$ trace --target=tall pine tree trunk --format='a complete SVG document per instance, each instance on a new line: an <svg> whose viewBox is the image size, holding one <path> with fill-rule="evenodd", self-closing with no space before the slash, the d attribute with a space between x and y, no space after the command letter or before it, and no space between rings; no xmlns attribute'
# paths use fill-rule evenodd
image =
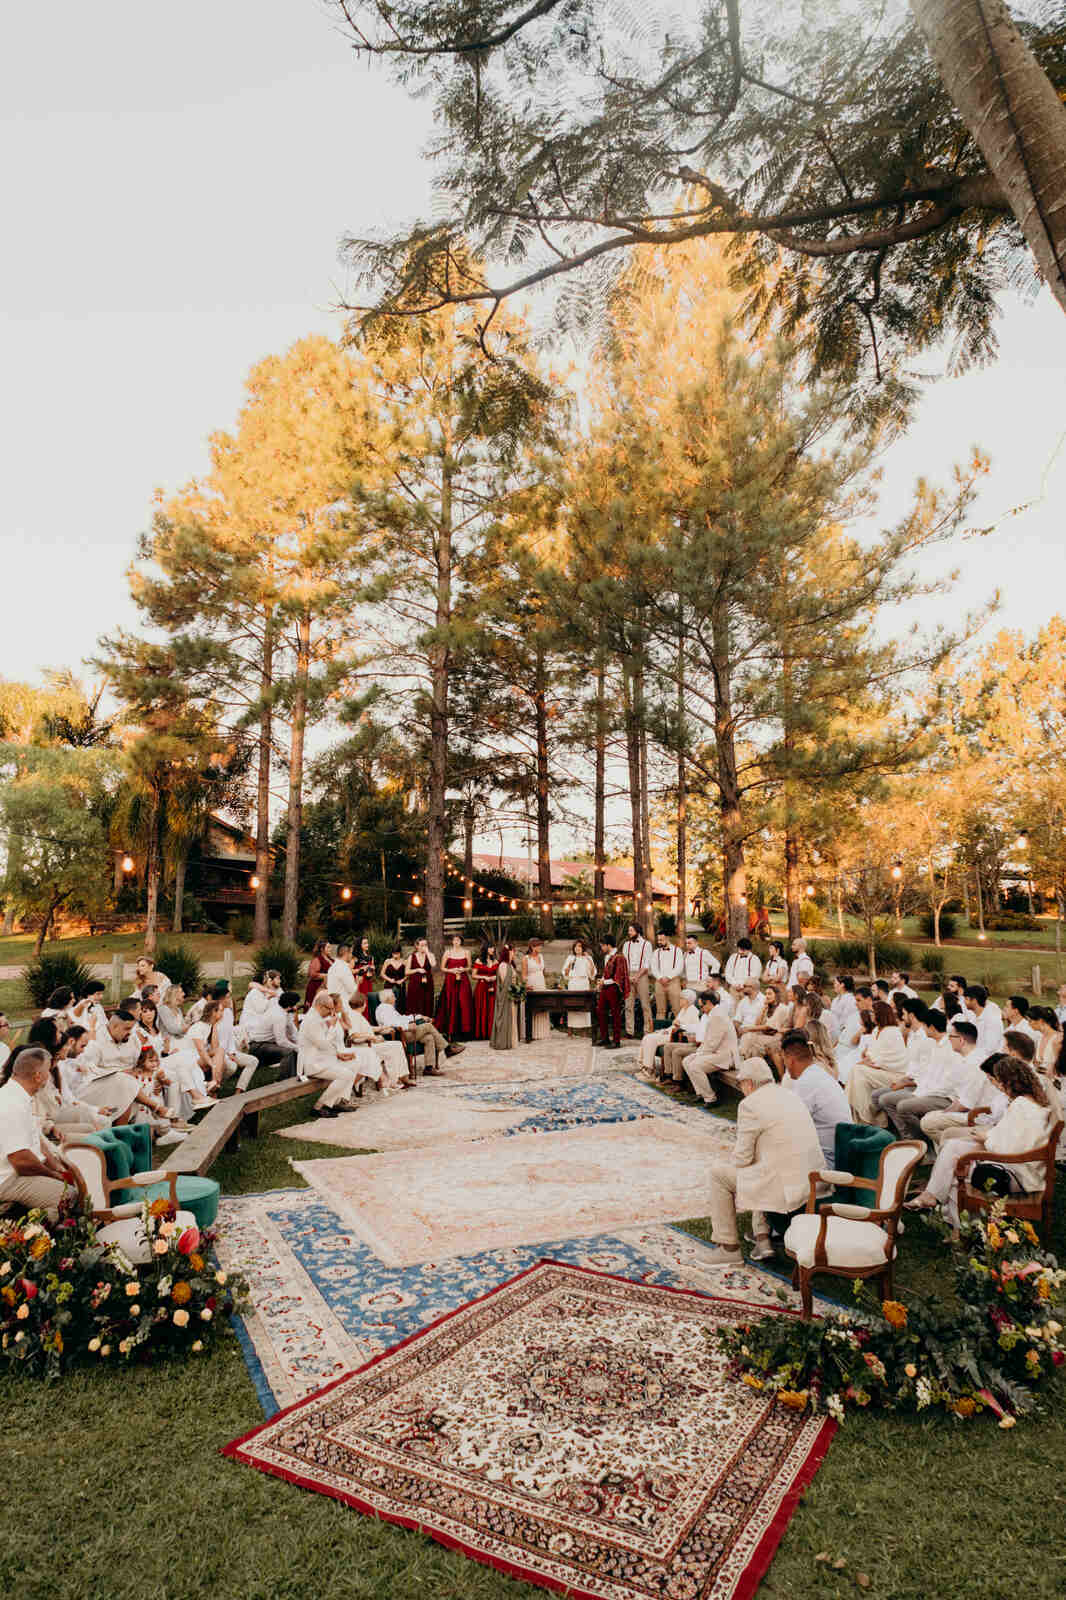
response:
<svg viewBox="0 0 1066 1600"><path fill-rule="evenodd" d="M172 932L179 935L183 930L183 905L186 870L186 860L183 854L175 864L173 913L172 926Z"/></svg>
<svg viewBox="0 0 1066 1600"><path fill-rule="evenodd" d="M1004 0L910 0L910 7L950 97L999 184L1040 269L1061 308L1066 312L1066 106L1014 23Z"/></svg>
<svg viewBox="0 0 1066 1600"><path fill-rule="evenodd" d="M652 892L652 859L651 855L646 688L644 660L646 635L642 615L639 622L640 640L634 676L634 716L637 730L639 761L639 777L638 782L642 869L639 883L634 882L640 894L638 905L638 919L647 937L651 938L654 933L654 914Z"/></svg>
<svg viewBox="0 0 1066 1600"><path fill-rule="evenodd" d="M272 754L272 716L274 629L272 616L268 611L264 624L262 660L260 676L260 691L261 701L259 719L256 819L255 874L259 882L255 890L254 921L254 940L256 944L267 943L270 935L270 889L271 869L270 846L270 781Z"/></svg>
<svg viewBox="0 0 1066 1600"><path fill-rule="evenodd" d="M714 725L719 806L723 845L723 880L727 939L733 944L748 933L748 913L746 903L746 878L741 801L735 743L735 730L732 706L732 679L731 638L728 618L724 604L716 608L713 623L714 676L715 682Z"/></svg>
<svg viewBox="0 0 1066 1600"><path fill-rule="evenodd" d="M550 849L549 760L547 722L547 673L543 650L538 642L534 660L534 712L535 716L538 884L541 903L552 904ZM542 933L547 939L554 935L553 915L551 909L542 915Z"/></svg>
<svg viewBox="0 0 1066 1600"><path fill-rule="evenodd" d="M791 826L786 826L784 838L785 892L789 941L793 941L801 936L801 895L799 869L799 839Z"/></svg>
<svg viewBox="0 0 1066 1600"><path fill-rule="evenodd" d="M149 823L146 868L147 909L144 953L149 956L155 955L158 939L158 905L161 868L161 808L158 790L153 790L149 813Z"/></svg>
<svg viewBox="0 0 1066 1600"><path fill-rule="evenodd" d="M678 642L677 675L677 797L675 822L676 836L677 888L677 933L682 939L687 931L687 780L685 750L685 687L684 634L682 629Z"/></svg>
<svg viewBox="0 0 1066 1600"><path fill-rule="evenodd" d="M442 958L444 943L444 859L446 843L446 802L450 651L448 637L451 621L453 508L451 463L448 454L449 442L446 437L441 469L440 522L437 544L435 614L435 634L428 653L430 676L430 744L425 881L428 943L438 959Z"/></svg>
<svg viewBox="0 0 1066 1600"><path fill-rule="evenodd" d="M789 941L793 941L801 937L801 893L799 879L799 841L795 820L792 763L795 741L792 695L792 665L786 648L782 657L782 744L784 763L783 797L785 822L784 839L785 897Z"/></svg>
<svg viewBox="0 0 1066 1600"><path fill-rule="evenodd" d="M606 669L605 654L601 644L597 654L594 751L594 898L596 902L595 919L597 927L601 924L605 909L605 794L607 718L606 713Z"/></svg>
<svg viewBox="0 0 1066 1600"><path fill-rule="evenodd" d="M463 803L464 868L465 889L467 896L473 899L473 844L476 816L475 806L472 799L468 799Z"/></svg>
<svg viewBox="0 0 1066 1600"><path fill-rule="evenodd" d="M282 937L290 942L295 940L298 920L300 877L300 847L302 823L302 791L310 658L311 615L306 612L298 619L296 665L292 707L284 894L282 921Z"/></svg>
<svg viewBox="0 0 1066 1600"><path fill-rule="evenodd" d="M643 837L641 806L641 776L639 731L635 715L633 675L628 665L623 665L624 720L630 800L633 865L634 905L633 921L637 924L641 923L639 903L637 898L644 880Z"/></svg>

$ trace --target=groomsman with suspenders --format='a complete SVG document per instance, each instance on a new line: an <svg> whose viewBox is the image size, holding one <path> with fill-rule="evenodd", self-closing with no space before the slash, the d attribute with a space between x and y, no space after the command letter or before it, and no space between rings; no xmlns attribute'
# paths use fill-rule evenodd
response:
<svg viewBox="0 0 1066 1600"><path fill-rule="evenodd" d="M665 1020L668 1009L675 1017L681 1009L681 994L685 966L683 953L668 938L663 932L657 936L656 947L651 955L650 970L655 983L654 997L657 1020Z"/></svg>
<svg viewBox="0 0 1066 1600"><path fill-rule="evenodd" d="M708 989L710 977L720 972L720 963L712 952L699 945L694 935L688 935L685 940L684 963L684 975L685 987L692 988L698 997Z"/></svg>
<svg viewBox="0 0 1066 1600"><path fill-rule="evenodd" d="M621 954L625 957L629 976L629 991L625 1003L626 1034L631 1037L635 1037L635 1000L639 998L642 1010L642 1030L650 1028L652 1021L649 974L652 952L652 945L641 933L636 924L630 922L627 939L622 946Z"/></svg>
<svg viewBox="0 0 1066 1600"><path fill-rule="evenodd" d="M752 981L758 982L762 972L762 964L760 958L753 953L751 939L743 937L738 940L736 951L727 959L724 975L726 983L732 989L741 987L745 982Z"/></svg>

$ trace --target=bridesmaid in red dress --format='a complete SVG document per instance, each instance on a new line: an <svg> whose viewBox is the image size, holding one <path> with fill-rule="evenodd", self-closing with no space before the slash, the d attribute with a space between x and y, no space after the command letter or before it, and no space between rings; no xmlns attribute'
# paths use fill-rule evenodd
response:
<svg viewBox="0 0 1066 1600"><path fill-rule="evenodd" d="M444 982L438 1001L434 1022L438 1029L451 1041L471 1037L474 1024L473 1000L470 977L471 969L470 957L463 948L461 935L454 934L450 948L442 962Z"/></svg>
<svg viewBox="0 0 1066 1600"><path fill-rule="evenodd" d="M373 991L376 966L371 952L368 938L363 936L355 956L354 971L358 985L358 992L368 996Z"/></svg>
<svg viewBox="0 0 1066 1600"><path fill-rule="evenodd" d="M406 988L407 1015L433 1017L435 1000L433 970L437 960L429 949L427 939L418 940L406 964L407 983Z"/></svg>
<svg viewBox="0 0 1066 1600"><path fill-rule="evenodd" d="M499 966L499 960L492 945L484 944L473 967L474 992L474 1038L489 1041L492 1031L495 1004L496 978Z"/></svg>
<svg viewBox="0 0 1066 1600"><path fill-rule="evenodd" d="M323 985L331 962L326 952L327 946L325 941L319 940L314 945L308 968L308 975L304 999L305 1010L310 1008L316 995Z"/></svg>

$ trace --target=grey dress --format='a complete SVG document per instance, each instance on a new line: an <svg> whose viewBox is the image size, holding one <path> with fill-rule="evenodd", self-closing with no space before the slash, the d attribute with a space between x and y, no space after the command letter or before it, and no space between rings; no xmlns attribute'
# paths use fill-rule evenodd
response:
<svg viewBox="0 0 1066 1600"><path fill-rule="evenodd" d="M516 1042L516 1027L511 992L514 969L510 963L505 962L498 966L493 1021L490 1038L492 1049L503 1050L513 1048Z"/></svg>

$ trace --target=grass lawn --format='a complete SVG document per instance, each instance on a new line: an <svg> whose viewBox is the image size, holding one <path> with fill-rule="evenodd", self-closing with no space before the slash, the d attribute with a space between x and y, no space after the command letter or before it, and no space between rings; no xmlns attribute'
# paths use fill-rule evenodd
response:
<svg viewBox="0 0 1066 1600"><path fill-rule="evenodd" d="M92 964L103 964L114 954L121 953L132 963L142 953L144 936L135 932L101 933L93 937L87 935L46 941L45 953L69 952ZM252 947L237 943L230 934L193 933L176 935L161 933L159 944L180 943L203 961L222 961L226 950L231 950L236 961L251 959ZM35 939L34 934L17 934L0 938L0 965L23 965L33 959Z"/></svg>
<svg viewBox="0 0 1066 1600"><path fill-rule="evenodd" d="M50 1389L6 1375L0 1382L4 1420L0 1448L6 1510L0 1526L0 1583L4 1592L31 1600L173 1600L194 1594L227 1600L520 1600L546 1592L511 1580L424 1538L362 1516L325 1499L220 1459L217 1449L261 1420L258 1404L235 1340L228 1340L214 1359L145 1370L108 1369L79 1374ZM1066 1412L1059 1392L1043 1417L1005 1433L989 1423L863 1417L842 1428L790 1525L760 1594L844 1600L865 1592L885 1599L1060 1600L1066 1589L1066 1555L1060 1533L1066 1505ZM301 1185L289 1159L348 1152L271 1137L271 1130L309 1115L309 1101L264 1113L262 1135L220 1161L214 1171L228 1193ZM900 1298L917 1289L949 1292L942 1252L920 1224L907 1227L896 1286ZM1060 1255L1066 1245L1066 1205L1059 1205L1055 1236ZM686 1229L705 1238L708 1224L697 1218ZM815 1558L824 1553L846 1565L838 1570Z"/></svg>

